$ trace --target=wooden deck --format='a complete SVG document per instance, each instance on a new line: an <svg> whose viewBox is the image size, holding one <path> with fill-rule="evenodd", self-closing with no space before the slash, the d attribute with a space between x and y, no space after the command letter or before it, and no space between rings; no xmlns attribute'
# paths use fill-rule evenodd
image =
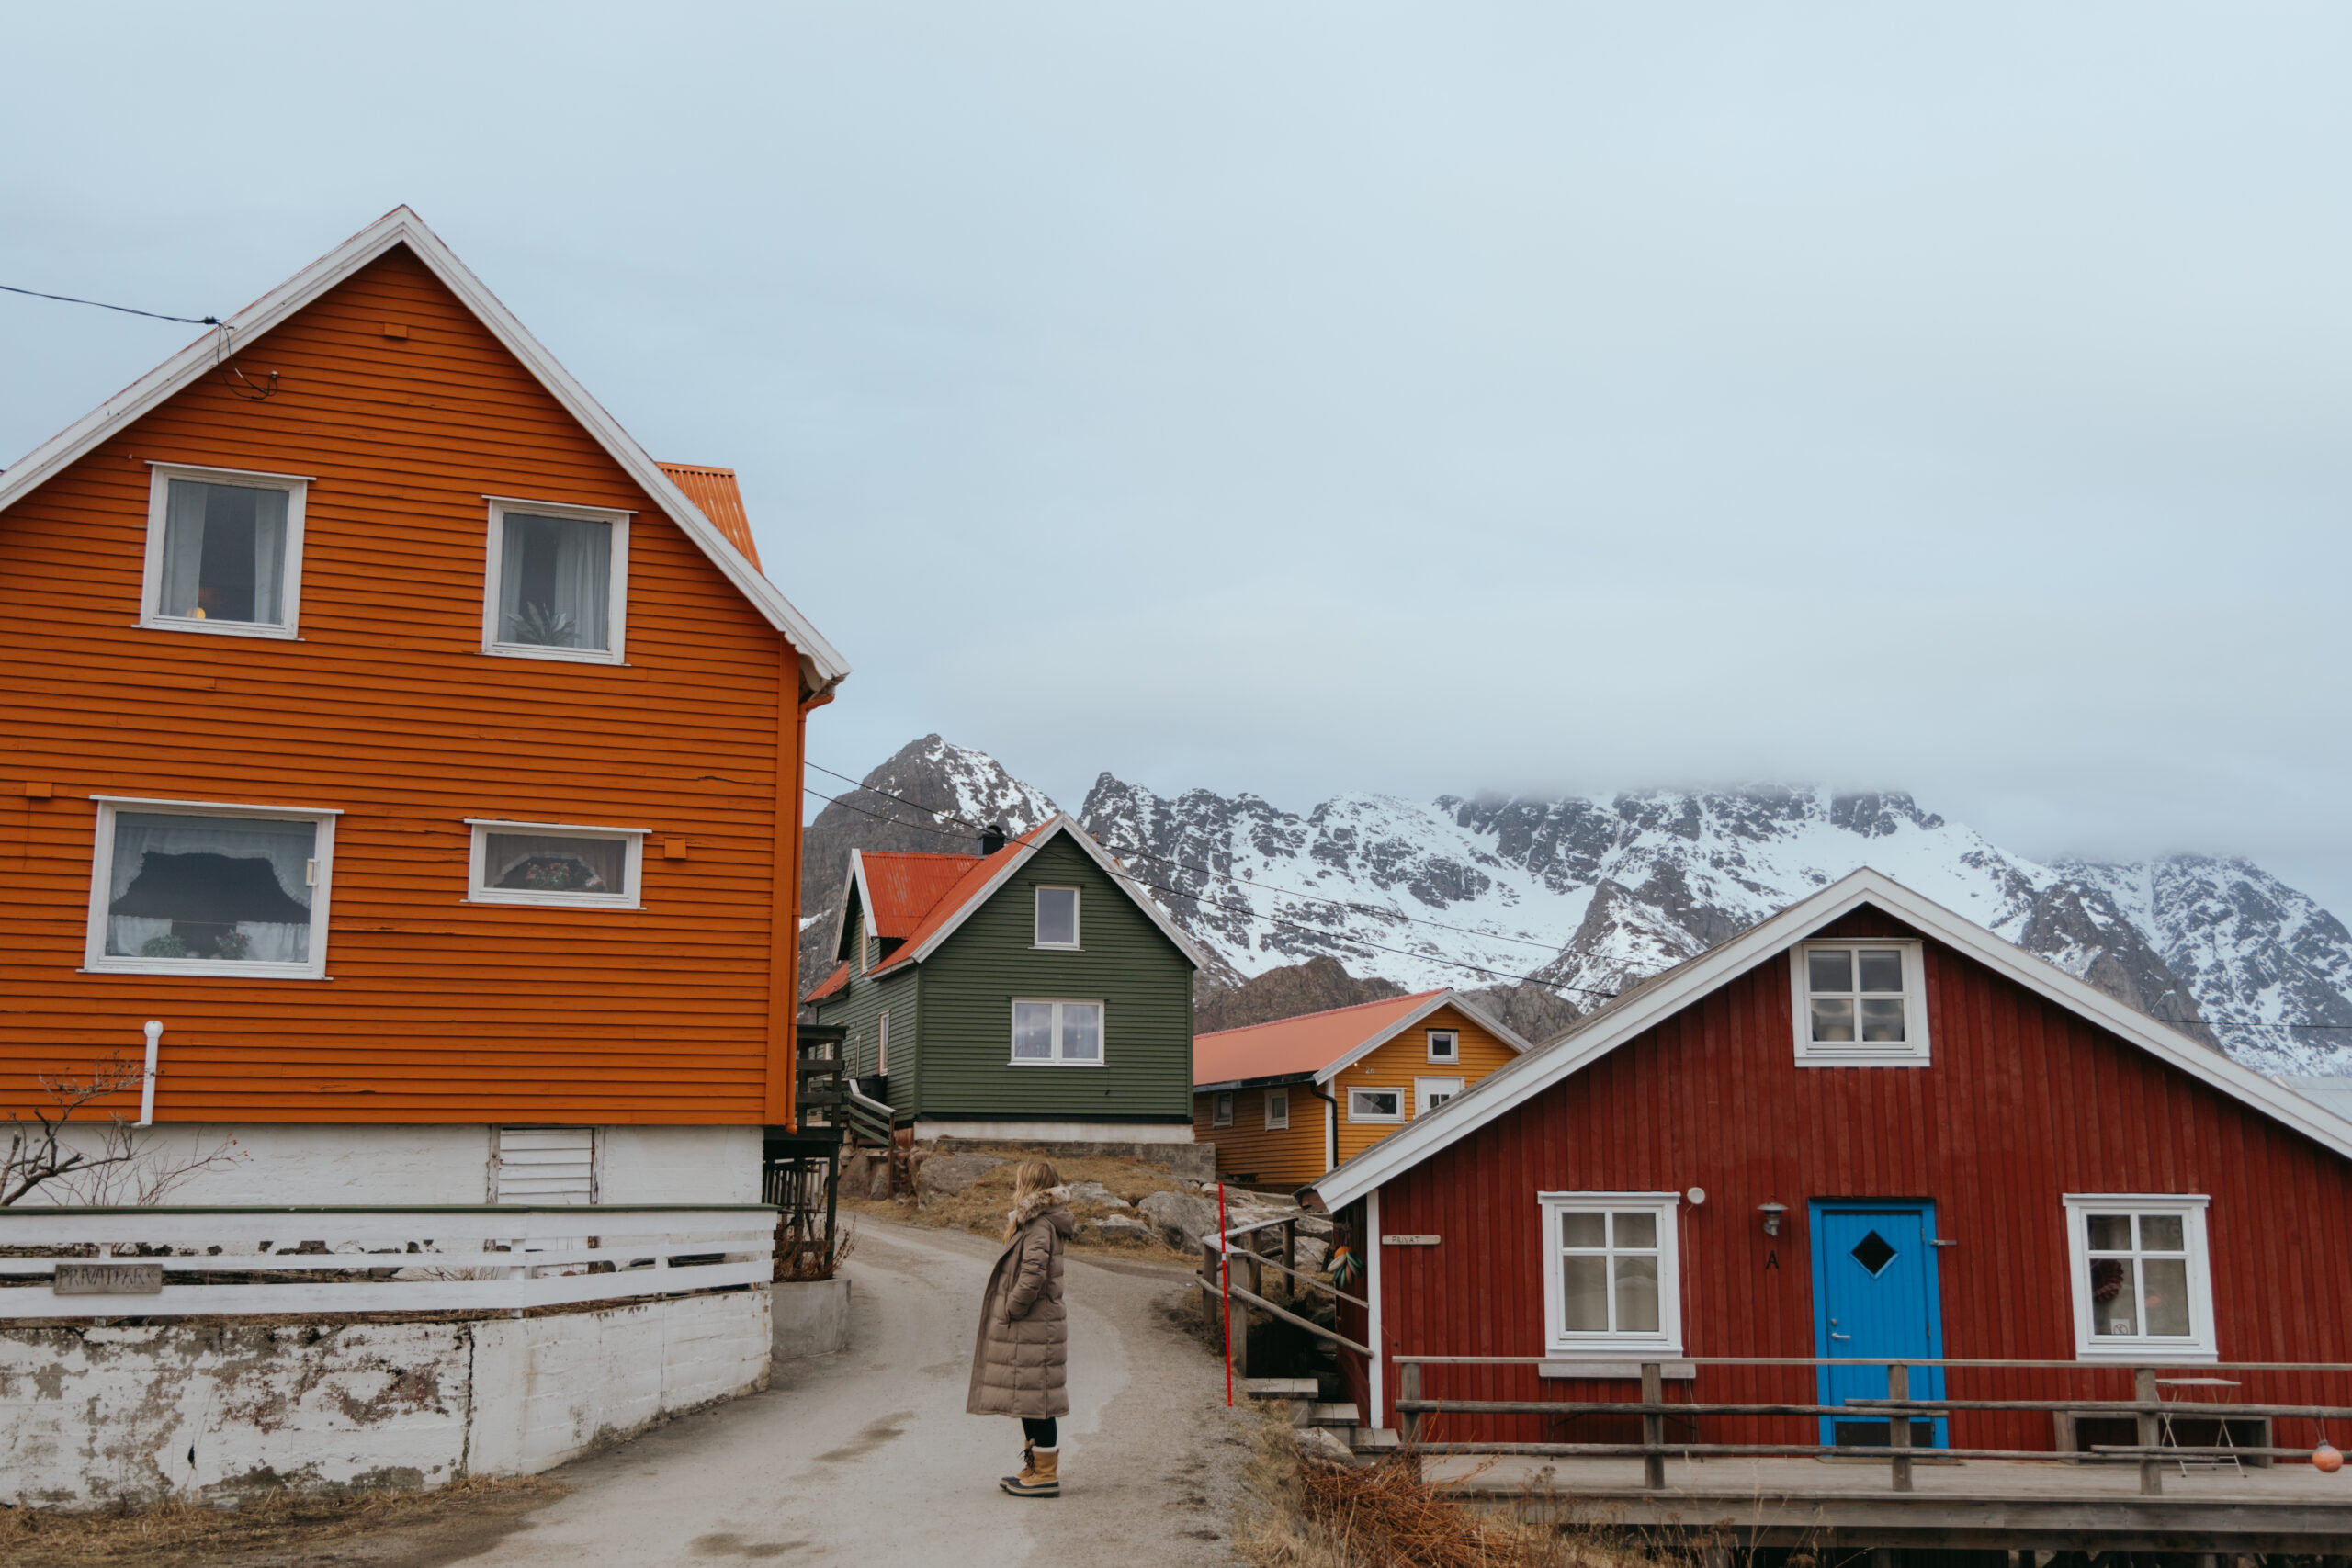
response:
<svg viewBox="0 0 2352 1568"><path fill-rule="evenodd" d="M1884 1461L1796 1458L1668 1460L1663 1491L1644 1491L1639 1458L1424 1457L1424 1473L1494 1506L1555 1510L1560 1521L1642 1528L1723 1529L1747 1546L1918 1547L2209 1552L2352 1552L2352 1470L2331 1476L2301 1463L2184 1474L2175 1462L2164 1466L2162 1496L2143 1496L2133 1464L1919 1460L1909 1494L1894 1492Z"/></svg>

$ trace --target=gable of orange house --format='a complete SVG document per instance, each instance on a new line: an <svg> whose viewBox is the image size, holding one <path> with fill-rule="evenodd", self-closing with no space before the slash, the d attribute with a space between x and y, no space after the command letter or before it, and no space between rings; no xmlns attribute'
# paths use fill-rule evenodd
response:
<svg viewBox="0 0 2352 1568"><path fill-rule="evenodd" d="M1324 1090L1335 1098L1337 1157L1341 1162L1410 1122L1417 1110L1416 1079L1460 1078L1464 1089L1521 1054L1514 1046L1449 1001L1406 1027L1341 1072ZM1195 1138L1216 1145L1219 1172L1263 1187L1288 1187L1312 1180L1327 1171L1327 1119L1334 1113L1316 1092L1311 1073L1301 1072L1289 1083L1233 1089L1230 1124L1215 1124L1216 1091L1195 1095ZM1353 1088L1399 1089L1406 1117L1396 1122L1351 1122L1347 1091ZM1428 1062L1428 1032L1449 1029L1457 1032L1460 1065L1449 1066ZM1267 1095L1279 1091L1287 1094L1287 1128L1266 1127ZM1244 1066L1215 1068L1242 1075Z"/></svg>
<svg viewBox="0 0 2352 1568"><path fill-rule="evenodd" d="M37 1074L82 1073L108 1055L140 1055L143 1020L166 1023L156 1114L163 1121L775 1122L789 1118L801 740L804 657L600 441L415 254L396 245L266 332L236 341L236 367L250 385L202 375L0 511L0 676L17 699L0 709L0 1100L42 1103ZM325 981L79 973L91 893L95 795L337 809ZM307 476L297 639L191 635L139 626L152 462ZM489 495L629 511L625 664L488 657L481 649ZM468 903L469 817L649 828L640 909L597 911Z"/></svg>

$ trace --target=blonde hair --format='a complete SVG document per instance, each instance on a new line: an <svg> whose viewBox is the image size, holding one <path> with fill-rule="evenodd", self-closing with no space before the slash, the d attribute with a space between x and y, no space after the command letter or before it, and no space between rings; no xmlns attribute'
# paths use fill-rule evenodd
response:
<svg viewBox="0 0 2352 1568"><path fill-rule="evenodd" d="M1012 1209L1009 1212L1004 1238L1009 1241L1018 1231L1023 1222L1022 1211L1031 1197L1061 1185L1057 1171L1049 1161L1039 1157L1032 1157L1022 1162L1015 1169Z"/></svg>

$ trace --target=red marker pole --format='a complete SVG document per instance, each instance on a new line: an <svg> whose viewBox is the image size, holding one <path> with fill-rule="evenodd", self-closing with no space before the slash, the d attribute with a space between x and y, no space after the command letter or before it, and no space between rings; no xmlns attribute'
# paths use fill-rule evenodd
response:
<svg viewBox="0 0 2352 1568"><path fill-rule="evenodd" d="M1226 1383L1228 1407L1233 1404L1231 1328L1229 1274L1229 1241L1226 1235L1227 1218L1225 1184L1219 1180L1218 1190L1220 1281L1223 1298Z"/></svg>

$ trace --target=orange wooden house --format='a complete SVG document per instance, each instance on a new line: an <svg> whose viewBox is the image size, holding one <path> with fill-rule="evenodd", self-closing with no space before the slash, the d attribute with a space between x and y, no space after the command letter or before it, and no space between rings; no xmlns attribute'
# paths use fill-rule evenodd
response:
<svg viewBox="0 0 2352 1568"><path fill-rule="evenodd" d="M1216 1144L1218 1171L1238 1182L1286 1188L1313 1180L1419 1117L1531 1048L1528 1043L1455 990L1444 988L1196 1036L1194 1043L1194 1139Z"/></svg>
<svg viewBox="0 0 2352 1568"><path fill-rule="evenodd" d="M209 1170L173 1201L757 1201L763 1127L791 1122L805 717L848 672L844 661L761 570L730 470L654 462L407 208L374 223L0 474L0 1100L19 1110L44 1100L40 1075L83 1076L109 1056L141 1060L148 1021L161 1022L152 1109L159 1128L234 1134L245 1159Z"/></svg>

